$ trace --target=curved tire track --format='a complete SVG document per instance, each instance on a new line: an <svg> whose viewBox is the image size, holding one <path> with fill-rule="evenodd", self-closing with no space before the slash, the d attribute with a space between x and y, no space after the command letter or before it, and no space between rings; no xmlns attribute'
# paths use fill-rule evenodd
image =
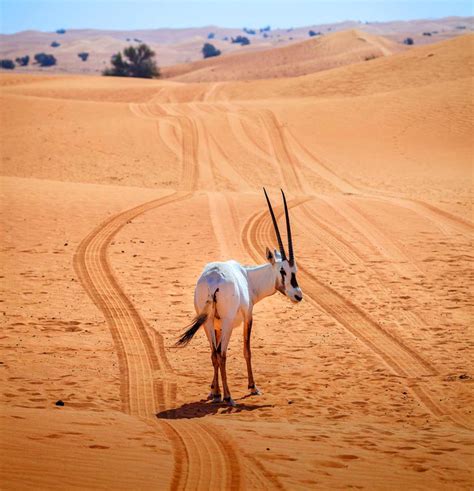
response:
<svg viewBox="0 0 474 491"><path fill-rule="evenodd" d="M312 303L320 308L336 320L348 331L361 341L371 350L380 357L385 364L395 373L408 379L408 386L422 404L436 417L448 416L454 423L468 429L472 429L472 420L458 411L447 411L433 399L425 389L417 384L415 378L433 374L432 367L416 352L407 346L399 339L387 331L374 321L363 311L339 293L319 280L303 266L299 265L299 269L302 278L303 290ZM251 216L244 227L242 239L245 247L255 261L260 261L263 257L262 252L268 242L273 240L273 229L268 214L265 210ZM306 201L306 199L292 200L289 204L290 209ZM274 211L278 218L283 214L282 207L280 206Z"/></svg>
<svg viewBox="0 0 474 491"><path fill-rule="evenodd" d="M172 396L175 390L166 386L174 384L166 381L166 375L172 372L163 347L161 336L155 333L161 342L155 343L157 354L148 335L145 322L121 288L114 275L107 256L107 249L114 236L126 223L144 212L189 198L191 193L174 193L115 215L93 230L81 243L74 257L74 267L87 293L104 315L114 340L118 355L121 374L121 393L124 412L162 426L172 442L176 456L176 465L172 481L172 489L206 489L212 481L213 488L227 489L240 487L240 471L237 454L229 439L212 426L210 431L201 424L187 421L158 421L155 416L156 412L164 409L174 402ZM206 470L213 470L211 480Z"/></svg>

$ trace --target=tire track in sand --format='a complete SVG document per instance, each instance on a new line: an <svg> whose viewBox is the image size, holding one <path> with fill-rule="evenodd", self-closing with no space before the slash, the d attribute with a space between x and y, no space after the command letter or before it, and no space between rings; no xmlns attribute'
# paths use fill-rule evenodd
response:
<svg viewBox="0 0 474 491"><path fill-rule="evenodd" d="M103 314L110 330L117 350L121 375L121 395L124 412L142 419L152 424L160 425L170 439L174 449L176 460L171 489L207 489L211 483L214 489L239 489L241 485L239 459L232 443L213 425L206 429L203 424L192 421L158 420L155 415L157 411L162 411L174 403L175 383L167 380L172 374L172 369L166 357L162 341L156 344L157 354L150 339L145 322L121 288L113 273L107 254L108 247L114 236L131 220L149 210L188 199L192 194L178 192L143 204L115 215L94 229L80 244L74 258L74 268L87 293ZM208 475L208 469L212 469L212 476Z"/></svg>
<svg viewBox="0 0 474 491"><path fill-rule="evenodd" d="M146 120L157 122L158 136L167 148L177 154L177 158L182 161L182 169L180 183L180 189L185 190L196 190L199 177L198 135L196 126L191 118L185 115L177 114L164 105L151 102L143 104L129 104L130 111L136 116ZM173 145L168 144L163 138L160 128L159 119L169 120L173 122L175 128L178 127L181 139L180 146L180 152L175 152Z"/></svg>
<svg viewBox="0 0 474 491"><path fill-rule="evenodd" d="M469 429L473 427L471 419L455 410L450 411L434 400L425 389L418 384L420 377L432 375L432 370L429 364L416 352L404 344L402 340L387 331L372 319L363 311L339 293L319 280L303 266L299 265L303 289L310 302L320 308L332 317L348 331L362 342L379 357L392 372L406 379L408 387L422 404L436 417L447 417L459 426ZM248 219L243 229L242 240L245 247L255 261L261 261L266 244L273 240L273 228L268 214L265 210L254 214ZM289 201L289 208L297 206L307 200L302 199ZM278 219L283 213L282 207L278 206L274 211Z"/></svg>

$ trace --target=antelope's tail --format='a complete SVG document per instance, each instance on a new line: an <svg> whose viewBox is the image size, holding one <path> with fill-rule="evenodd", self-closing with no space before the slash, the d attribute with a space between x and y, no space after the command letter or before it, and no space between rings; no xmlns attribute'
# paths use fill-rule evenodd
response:
<svg viewBox="0 0 474 491"><path fill-rule="evenodd" d="M198 315L194 318L192 323L188 326L184 333L180 336L178 340L175 344L175 346L180 347L184 347L189 343L200 328L207 320L210 317L214 317L216 298L216 294L219 289L217 289L208 299L204 308L203 312ZM215 338L215 335L212 337Z"/></svg>
<svg viewBox="0 0 474 491"><path fill-rule="evenodd" d="M204 312L195 317L192 323L186 330L179 338L175 345L175 346L182 347L186 346L191 340L199 329L206 321L208 317L208 313Z"/></svg>

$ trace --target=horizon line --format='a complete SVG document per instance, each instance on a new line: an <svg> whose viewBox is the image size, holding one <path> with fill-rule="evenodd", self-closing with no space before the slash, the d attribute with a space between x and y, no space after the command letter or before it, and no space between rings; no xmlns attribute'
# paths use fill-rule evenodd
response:
<svg viewBox="0 0 474 491"><path fill-rule="evenodd" d="M0 25L0 35L15 35L28 32L45 33L55 33L58 29L63 29L67 31L79 31L83 30L96 31L124 32L145 31L172 30L179 31L179 30L212 28L227 29L237 29L242 30L246 28L261 29L250 25L240 26L226 26L214 24L206 24L208 25L181 27L172 27L164 26L153 28L135 28L131 29L121 28L115 28L79 27L68 28L67 26L61 26L54 30L26 29L13 32L3 32ZM378 21L365 21L348 18L340 21L311 24L271 27L271 31L306 28L311 27L332 25L343 24L349 22L353 22L364 25L377 24L387 24L396 22L405 23L427 20L426 21L458 18L461 19L474 19L473 15L464 16L456 15L449 15L438 17L417 17L409 19L405 19L395 18L390 20ZM267 27L268 25L262 27Z"/></svg>

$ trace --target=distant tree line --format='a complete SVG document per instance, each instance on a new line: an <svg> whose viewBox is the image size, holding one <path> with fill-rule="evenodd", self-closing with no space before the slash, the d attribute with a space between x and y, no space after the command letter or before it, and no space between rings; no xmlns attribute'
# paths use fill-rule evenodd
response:
<svg viewBox="0 0 474 491"><path fill-rule="evenodd" d="M56 64L56 58L52 55L44 53L37 53L34 57L35 63L42 67L47 67L52 66ZM7 69L14 69L16 65L11 59L2 59L0 62L0 68ZM22 57L17 57L15 60L18 66L23 67L27 66L30 61L30 56L26 55Z"/></svg>

